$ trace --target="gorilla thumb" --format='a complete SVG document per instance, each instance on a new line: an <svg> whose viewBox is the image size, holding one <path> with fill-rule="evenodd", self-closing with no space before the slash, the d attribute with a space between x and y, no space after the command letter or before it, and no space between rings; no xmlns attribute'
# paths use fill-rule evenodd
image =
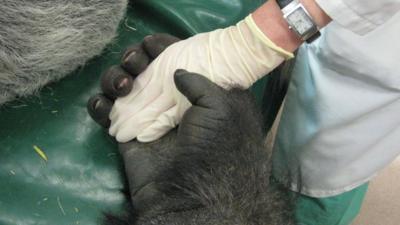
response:
<svg viewBox="0 0 400 225"><path fill-rule="evenodd" d="M209 107L214 105L213 102L217 100L219 96L223 95L223 89L213 82L205 77L196 73L192 73L182 69L178 69L175 73L174 78L175 84L178 90L194 105Z"/></svg>

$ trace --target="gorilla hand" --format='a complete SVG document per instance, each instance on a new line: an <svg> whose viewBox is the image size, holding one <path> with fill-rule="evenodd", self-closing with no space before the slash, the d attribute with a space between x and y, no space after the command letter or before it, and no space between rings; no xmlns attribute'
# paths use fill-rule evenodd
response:
<svg viewBox="0 0 400 225"><path fill-rule="evenodd" d="M176 190L176 186L183 187L187 181L186 174L194 170L200 173L204 172L205 164L197 161L214 155L213 159L206 162L219 161L212 167L219 168L225 166L231 168L232 160L228 160L227 154L238 148L243 144L251 145L246 141L250 140L262 145L263 134L260 128L260 115L255 115L247 112L254 112L255 105L249 93L238 89L228 91L218 86L203 76L178 69L174 76L175 84L180 92L189 100L192 105L183 116L182 121L177 130L170 131L167 135L163 136L160 140L148 143L142 143L135 141L119 144L119 148L124 160L126 175L128 179L131 197L136 213L141 215L151 212L157 213L186 210L199 207L201 203L188 197L180 190ZM240 119L241 115L247 119Z"/></svg>
<svg viewBox="0 0 400 225"><path fill-rule="evenodd" d="M280 191L269 188L269 179L270 171L269 154L264 145L265 137L260 110L256 106L253 96L247 91L235 88L228 91L218 86L203 76L182 70L178 70L174 75L174 81L177 88L191 103L191 107L186 111L178 128L169 132L157 141L146 143L135 141L120 143L119 147L125 164L126 175L129 181L132 202L134 207L134 211L138 219L138 225L159 224L198 224L232 224L240 218L255 219L255 224L290 224L284 221L290 219L290 204ZM238 207L236 206L256 203L256 207ZM249 218L243 215L253 215L256 211L257 217ZM253 224L247 221L239 224ZM274 219L270 219L271 214Z"/></svg>

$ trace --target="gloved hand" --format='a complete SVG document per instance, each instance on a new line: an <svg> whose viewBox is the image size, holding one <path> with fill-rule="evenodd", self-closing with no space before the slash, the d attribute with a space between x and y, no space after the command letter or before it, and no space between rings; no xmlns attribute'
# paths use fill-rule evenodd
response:
<svg viewBox="0 0 400 225"><path fill-rule="evenodd" d="M110 114L111 124L109 131L110 135L115 136L119 142L126 142L137 137L138 141L147 142L156 140L178 124L183 114L190 106L189 102L176 88L173 81L173 74L178 69L184 69L201 74L224 88L239 86L246 88L250 87L253 83L276 67L286 58L292 57L292 55L274 44L262 33L254 22L251 15L234 26L196 35L186 40L178 42L170 46L151 63L148 68L135 79L132 90L127 96L117 99Z"/></svg>

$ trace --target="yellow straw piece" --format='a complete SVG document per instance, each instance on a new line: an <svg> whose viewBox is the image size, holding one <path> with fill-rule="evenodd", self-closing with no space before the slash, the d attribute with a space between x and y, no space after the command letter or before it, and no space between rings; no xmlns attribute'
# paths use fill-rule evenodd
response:
<svg viewBox="0 0 400 225"><path fill-rule="evenodd" d="M34 145L33 146L34 150L38 153L40 157L44 159L46 161L48 161L48 159L46 155L38 146Z"/></svg>

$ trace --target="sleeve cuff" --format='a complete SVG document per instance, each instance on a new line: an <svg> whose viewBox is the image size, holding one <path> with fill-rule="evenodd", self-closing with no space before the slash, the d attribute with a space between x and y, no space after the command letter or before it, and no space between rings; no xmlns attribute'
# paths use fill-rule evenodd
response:
<svg viewBox="0 0 400 225"><path fill-rule="evenodd" d="M378 27L379 25L373 23L369 20L365 18L360 15L345 3L341 0L315 0L318 4L333 20L342 26L360 35L364 35Z"/></svg>

